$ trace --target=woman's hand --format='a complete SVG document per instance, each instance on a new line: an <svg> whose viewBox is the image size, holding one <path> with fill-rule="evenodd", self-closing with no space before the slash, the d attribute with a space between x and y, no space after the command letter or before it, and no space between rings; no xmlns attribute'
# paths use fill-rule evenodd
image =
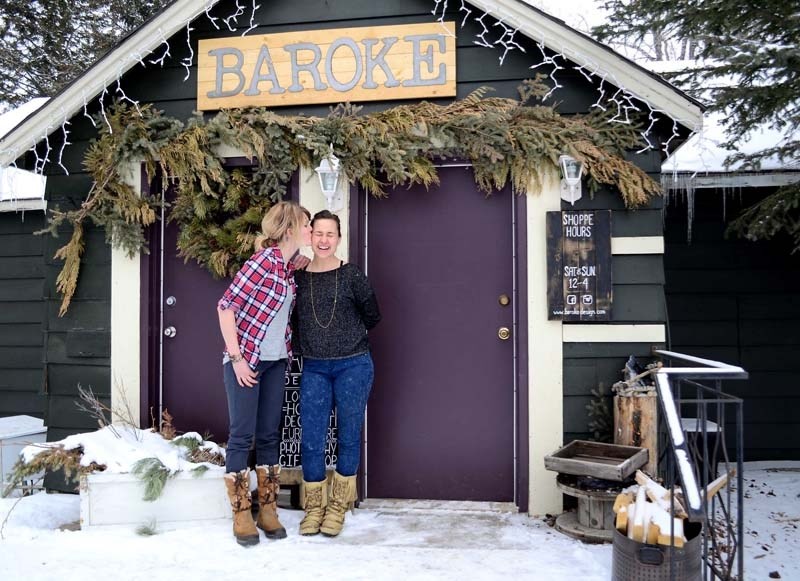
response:
<svg viewBox="0 0 800 581"><path fill-rule="evenodd" d="M252 388L257 382L257 373L251 369L246 361L242 359L238 362L232 363L234 372L239 386Z"/></svg>
<svg viewBox="0 0 800 581"><path fill-rule="evenodd" d="M311 262L309 258L299 253L293 257L292 262L296 270L301 270L306 268L310 262Z"/></svg>

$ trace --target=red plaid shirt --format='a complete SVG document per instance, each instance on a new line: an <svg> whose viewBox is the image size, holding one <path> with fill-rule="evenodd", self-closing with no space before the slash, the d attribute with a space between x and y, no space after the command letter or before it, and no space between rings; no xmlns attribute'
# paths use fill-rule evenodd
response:
<svg viewBox="0 0 800 581"><path fill-rule="evenodd" d="M256 252L240 269L218 303L218 307L223 310L230 308L234 309L240 351L251 368L255 369L259 361L261 342L265 335L268 327L286 300L289 285L291 285L293 297L291 307L292 309L297 292L294 277L294 267L290 262L287 266L279 247L271 247ZM291 326L287 324L285 338L288 356L291 361Z"/></svg>

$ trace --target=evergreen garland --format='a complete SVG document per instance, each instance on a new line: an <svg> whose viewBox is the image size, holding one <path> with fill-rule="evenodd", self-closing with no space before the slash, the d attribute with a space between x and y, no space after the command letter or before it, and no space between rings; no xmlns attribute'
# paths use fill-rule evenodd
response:
<svg viewBox="0 0 800 581"><path fill-rule="evenodd" d="M76 210L53 213L48 230L55 234L63 224L73 226L70 241L58 250L56 257L65 261L56 286L63 297L60 314L66 313L77 284L83 247L83 223L87 218L105 229L107 240L134 256L145 249L145 229L156 221L159 199L140 195L125 182L119 170L129 162L144 163L150 180L160 172L162 188L174 188L176 196L167 217L179 225L178 252L186 261L195 260L217 277L232 276L250 255L264 212L285 194L290 178L300 167L312 168L326 155L332 143L346 178L375 197L384 197L388 189L415 184L438 185L435 160L457 158L472 163L476 185L488 195L510 183L514 194L540 189L544 172L558 165L558 157L566 152L584 163L592 190L599 184L616 185L627 207L638 207L660 192L659 185L623 156L625 151L642 146L638 126L609 122L612 113L599 109L587 115L562 116L549 106L529 103L549 91L539 77L522 83L519 100L487 97L488 88L480 88L465 98L443 106L423 101L360 116L360 107L347 104L334 107L327 117L282 116L265 108L225 110L206 120L200 113L185 123L165 116L148 105L136 110L121 102L111 107L86 155L85 166L95 180L86 201ZM220 145L229 145L255 161L252 171L226 169L217 151Z"/></svg>

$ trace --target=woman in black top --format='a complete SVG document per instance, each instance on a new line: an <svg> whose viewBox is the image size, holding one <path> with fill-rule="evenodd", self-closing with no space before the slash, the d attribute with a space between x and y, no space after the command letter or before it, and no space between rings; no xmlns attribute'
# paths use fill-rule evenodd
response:
<svg viewBox="0 0 800 581"><path fill-rule="evenodd" d="M325 209L317 213L312 221L312 247L314 258L305 270L296 273L299 350L303 356L300 404L302 439L303 496L305 515L300 525L300 534L313 535L321 532L328 536L337 536L342 529L347 508L356 498L356 477L360 456L361 433L367 400L373 382L373 366L366 332L379 322L380 315L374 293L367 278L357 266L344 263L335 256L341 237L339 218ZM338 457L335 474L329 492L325 485L326 469L325 454L329 417L333 404L337 409Z"/></svg>

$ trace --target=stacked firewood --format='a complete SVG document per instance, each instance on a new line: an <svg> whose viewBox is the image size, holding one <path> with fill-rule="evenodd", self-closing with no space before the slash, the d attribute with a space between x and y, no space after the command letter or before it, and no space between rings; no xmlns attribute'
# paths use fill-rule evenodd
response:
<svg viewBox="0 0 800 581"><path fill-rule="evenodd" d="M637 471L635 477L637 484L630 487L617 496L613 509L616 516L616 527L619 532L638 542L671 546L682 548L687 541L684 532L684 524L687 514L680 489L675 488L675 495L641 471ZM710 483L704 495L709 500L728 483L729 474L727 473Z"/></svg>

